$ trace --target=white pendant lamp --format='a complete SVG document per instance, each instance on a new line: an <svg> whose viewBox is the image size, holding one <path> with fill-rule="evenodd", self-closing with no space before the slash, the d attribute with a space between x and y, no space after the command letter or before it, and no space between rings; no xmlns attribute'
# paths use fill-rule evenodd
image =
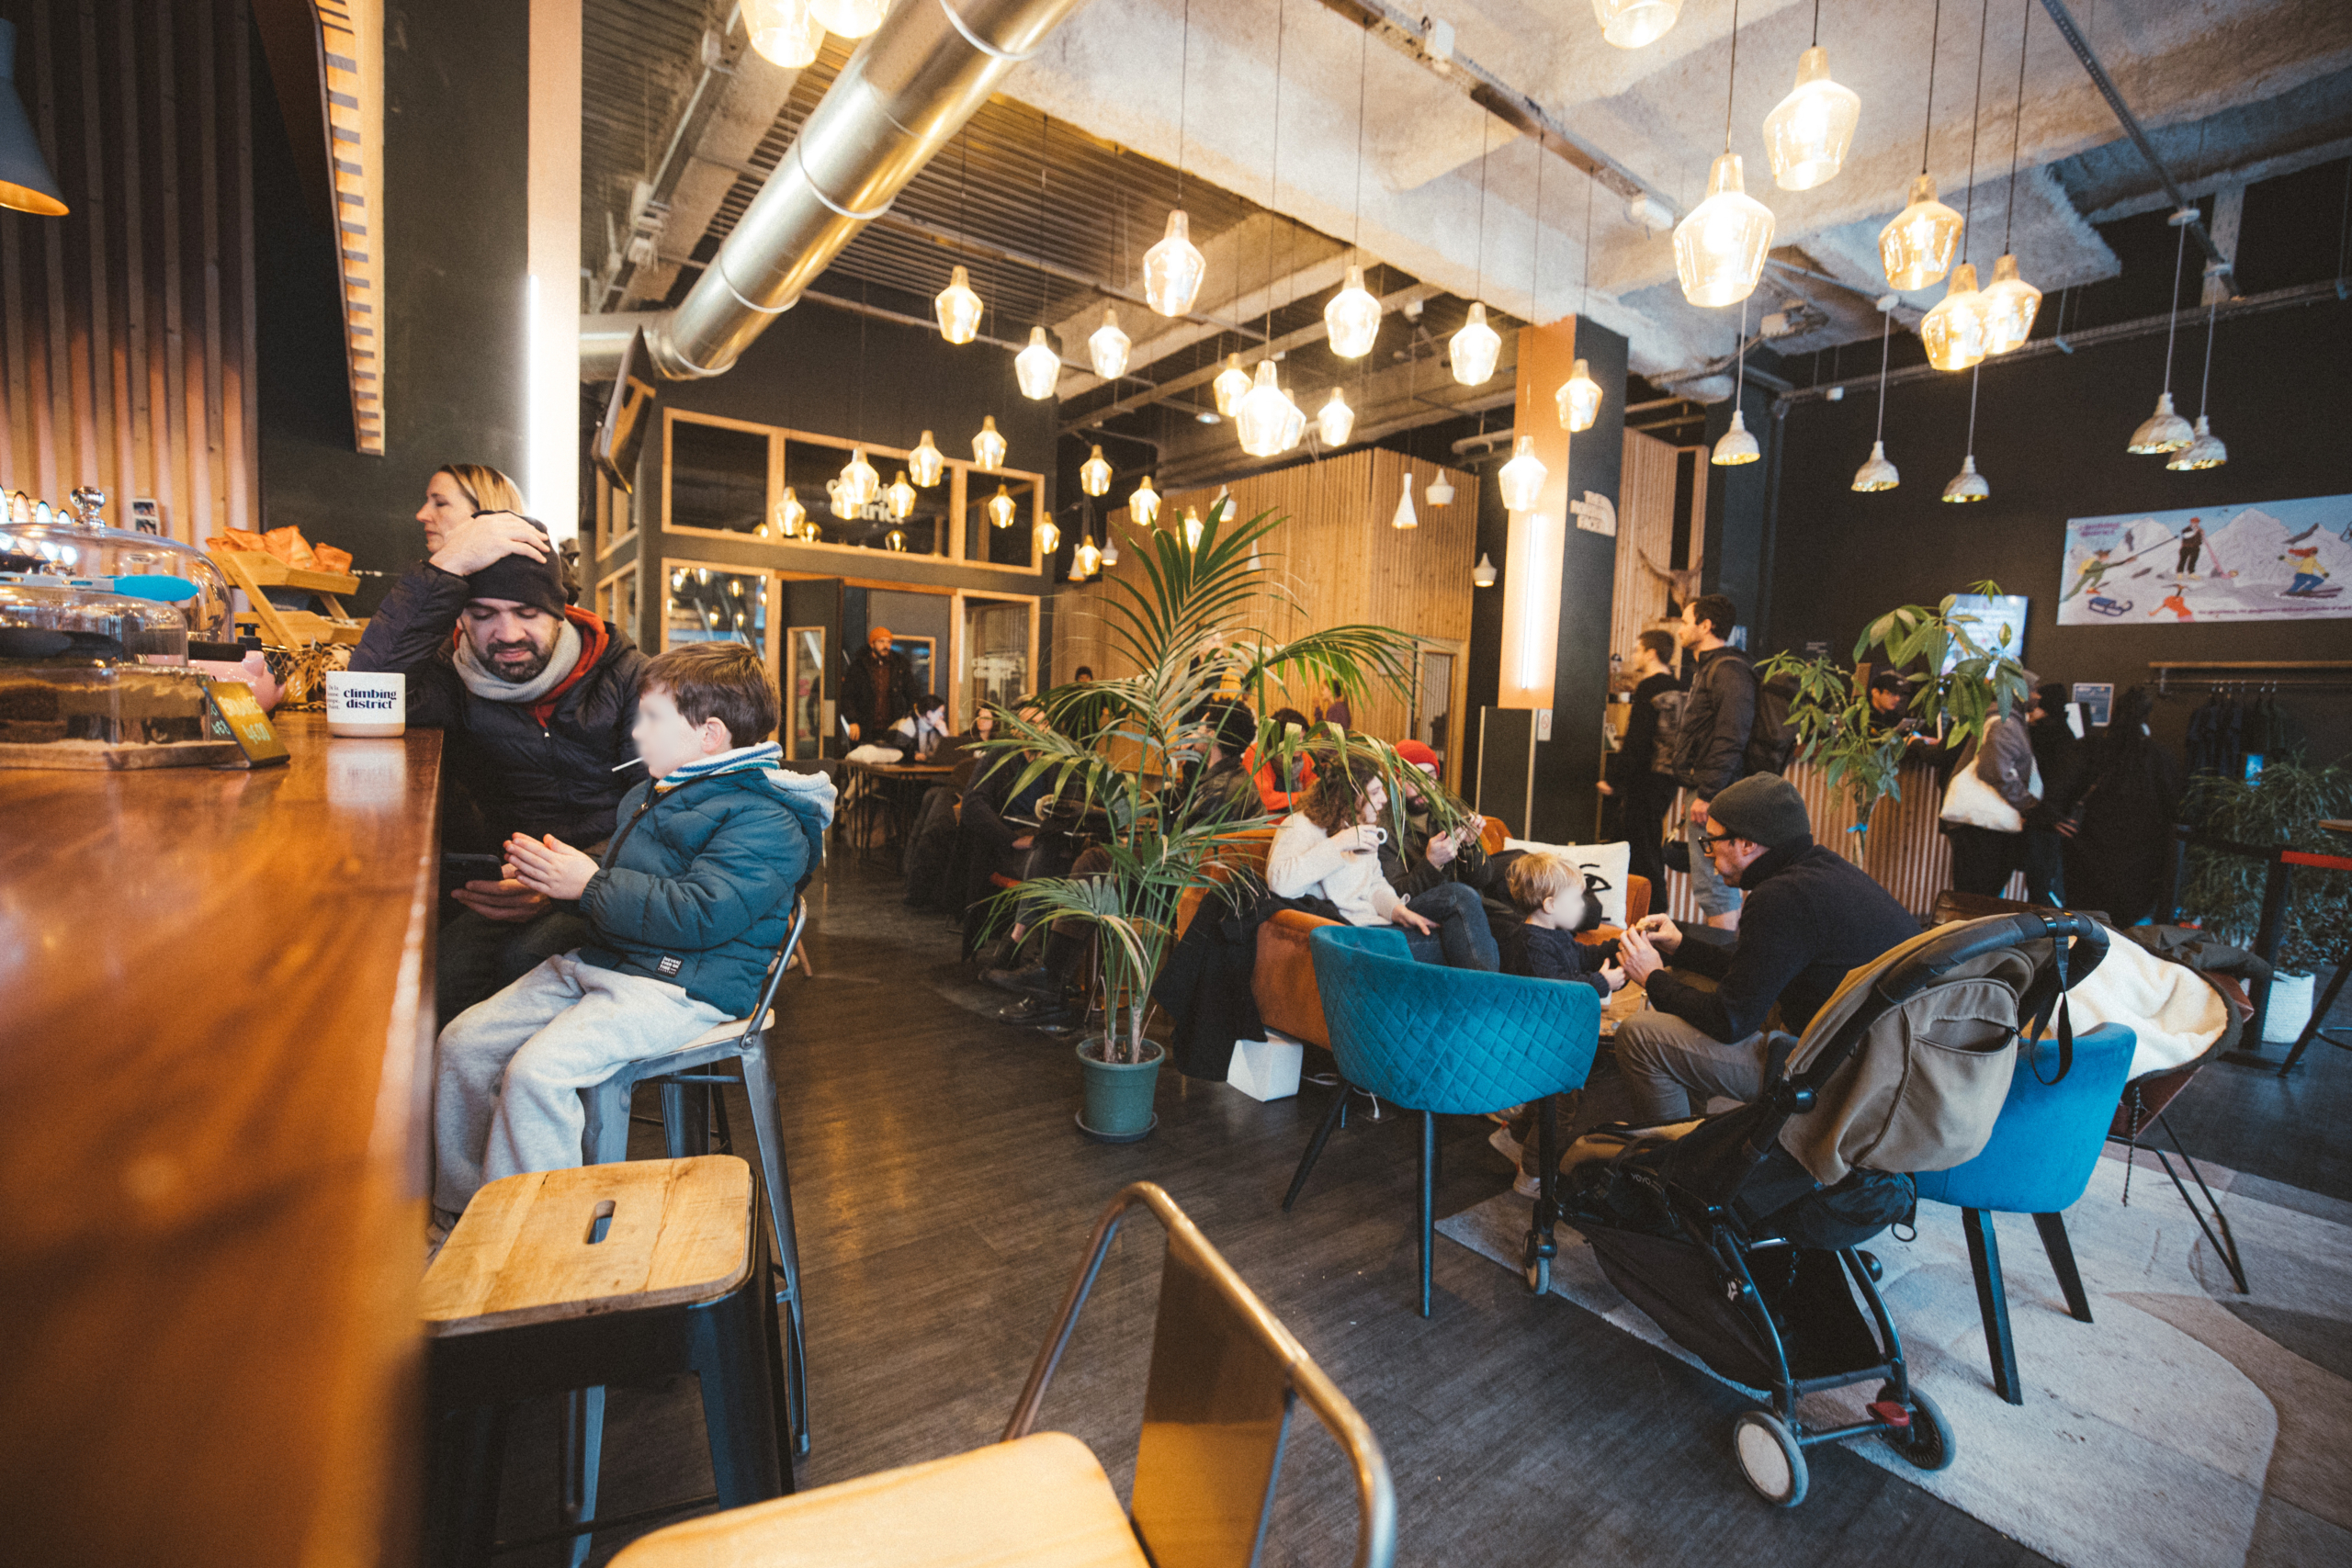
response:
<svg viewBox="0 0 2352 1568"><path fill-rule="evenodd" d="M1278 452L1285 453L1296 448L1304 437L1308 422L1306 414L1295 400L1285 390L1283 394L1285 412L1279 436Z"/></svg>
<svg viewBox="0 0 2352 1568"><path fill-rule="evenodd" d="M2173 214L2172 221L2180 233L2177 247L2176 274L2168 322L2164 389L2161 393L2154 412L2136 428L2126 447L2133 455L2170 454L2189 446L2195 435L2188 422L2176 413L2168 386L2177 330L2178 296L2182 257L2185 253L2186 222L2196 215L2193 209Z"/></svg>
<svg viewBox="0 0 2352 1568"><path fill-rule="evenodd" d="M846 39L863 39L876 30L888 13L890 0L808 0L810 13L830 31Z"/></svg>
<svg viewBox="0 0 2352 1568"><path fill-rule="evenodd" d="M1995 356L2011 353L2029 339L2042 295L2041 290L2021 278L2015 255L2005 253L1996 263L1993 282L1979 293L1979 312L1984 327L1984 353Z"/></svg>
<svg viewBox="0 0 2352 1568"><path fill-rule="evenodd" d="M1187 551L1197 550L1202 537L1204 524L1196 508L1187 507L1183 521L1183 531Z"/></svg>
<svg viewBox="0 0 2352 1568"><path fill-rule="evenodd" d="M1130 517L1136 526L1148 529L1156 526L1162 499L1153 488L1151 477L1148 474L1131 495L1129 504Z"/></svg>
<svg viewBox="0 0 2352 1568"><path fill-rule="evenodd" d="M1639 49L1656 40L1675 25L1682 0L1593 0L1593 7L1606 41L1621 49Z"/></svg>
<svg viewBox="0 0 2352 1568"><path fill-rule="evenodd" d="M1097 547L1091 539L1091 531L1082 536L1081 544L1074 553L1073 567L1073 578L1091 578L1098 573L1104 559L1104 552Z"/></svg>
<svg viewBox="0 0 2352 1568"><path fill-rule="evenodd" d="M1521 435L1515 440L1513 457L1503 464L1498 473L1498 490L1507 510L1513 512L1533 511L1538 507L1548 473L1547 468L1534 453L1532 436Z"/></svg>
<svg viewBox="0 0 2352 1568"><path fill-rule="evenodd" d="M903 521L910 516L918 501L917 489L909 483L905 472L901 469L882 495L889 515L895 520Z"/></svg>
<svg viewBox="0 0 2352 1568"><path fill-rule="evenodd" d="M1492 377L1501 346L1499 336L1487 321L1486 307L1482 301L1472 302L1465 323L1449 339L1448 351L1453 379L1464 386L1478 386Z"/></svg>
<svg viewBox="0 0 2352 1568"><path fill-rule="evenodd" d="M1088 339L1090 361L1096 375L1105 380L1115 379L1124 374L1129 361L1131 340L1119 327L1114 307L1105 304L1102 323Z"/></svg>
<svg viewBox="0 0 2352 1568"><path fill-rule="evenodd" d="M1763 130L1777 186L1783 190L1801 191L1823 185L1838 173L1859 119L1860 96L1830 78L1826 51L1817 43L1818 7L1816 3L1815 42L1801 55L1794 89L1766 117Z"/></svg>
<svg viewBox="0 0 2352 1568"><path fill-rule="evenodd" d="M1340 359L1358 359L1370 353L1376 340L1382 312L1378 300L1364 288L1363 267L1351 265L1343 287L1325 307L1324 315L1330 351Z"/></svg>
<svg viewBox="0 0 2352 1568"><path fill-rule="evenodd" d="M1335 388L1327 402L1318 412L1317 423L1319 439L1326 447L1340 447L1348 442L1355 419L1354 411L1347 404L1340 390Z"/></svg>
<svg viewBox="0 0 2352 1568"><path fill-rule="evenodd" d="M1939 370L1953 372L1973 368L1985 355L1985 329L1973 265L1963 262L1952 271L1945 296L1921 318L1919 333L1930 364Z"/></svg>
<svg viewBox="0 0 2352 1568"><path fill-rule="evenodd" d="M1424 498L1432 508L1442 509L1450 504L1455 497L1456 490L1442 468L1435 472L1430 481L1424 491Z"/></svg>
<svg viewBox="0 0 2352 1568"><path fill-rule="evenodd" d="M1234 417L1240 446L1245 452L1260 457L1280 455L1284 427L1295 409L1279 387L1275 366L1271 359L1259 361L1254 384L1236 406Z"/></svg>
<svg viewBox="0 0 2352 1568"><path fill-rule="evenodd" d="M1143 262L1145 289L1148 305L1157 313L1169 317L1185 316L1193 310L1205 276L1205 261L1200 251L1190 243L1188 216L1180 208L1170 213L1164 236L1146 252Z"/></svg>
<svg viewBox="0 0 2352 1568"><path fill-rule="evenodd" d="M1238 353L1228 355L1226 366L1211 383L1217 413L1227 417L1232 417L1237 413L1242 400L1251 391L1253 383L1250 373L1242 368Z"/></svg>
<svg viewBox="0 0 2352 1568"><path fill-rule="evenodd" d="M934 298L935 313L943 338L952 344L968 344L976 338L984 308L982 300L970 288L967 269L961 264L952 268L950 284Z"/></svg>
<svg viewBox="0 0 2352 1568"><path fill-rule="evenodd" d="M985 415L981 430L971 439L975 465L985 471L995 471L1001 467L1007 454L1007 443L998 431L992 415Z"/></svg>
<svg viewBox="0 0 2352 1568"><path fill-rule="evenodd" d="M1001 483L994 496L986 502L986 508L993 526L1001 529L1010 527L1014 521L1017 512L1017 504L1010 495L1005 485Z"/></svg>
<svg viewBox="0 0 2352 1568"><path fill-rule="evenodd" d="M1413 503L1412 486L1412 476L1409 470L1404 475L1400 500L1392 518L1392 527L1399 531L1418 527L1418 515Z"/></svg>
<svg viewBox="0 0 2352 1568"><path fill-rule="evenodd" d="M1479 560L1474 568L1471 576L1474 587L1481 589L1493 587L1498 578L1498 573L1487 553L1482 552Z"/></svg>
<svg viewBox="0 0 2352 1568"><path fill-rule="evenodd" d="M935 444L933 431L924 429L917 447L909 455L909 468L914 482L921 488L931 488L939 482L944 472L945 459Z"/></svg>
<svg viewBox="0 0 2352 1568"><path fill-rule="evenodd" d="M1767 207L1745 194L1741 157L1725 152L1711 166L1707 196L1675 229L1673 242L1679 279L1688 302L1701 307L1720 307L1746 299L1758 283L1773 232L1774 218Z"/></svg>
<svg viewBox="0 0 2352 1568"><path fill-rule="evenodd" d="M1857 492L1875 492L1896 488L1900 482L1899 471L1884 454L1883 438L1875 439L1870 457L1858 470L1850 488Z"/></svg>
<svg viewBox="0 0 2352 1568"><path fill-rule="evenodd" d="M1747 430L1744 421L1744 411L1736 407L1728 429L1713 446L1709 461L1715 466L1738 466L1760 460L1760 449L1755 435Z"/></svg>
<svg viewBox="0 0 2352 1568"><path fill-rule="evenodd" d="M1857 471L1850 488L1857 492L1875 492L1897 488L1900 482L1899 471L1884 454L1883 438L1889 349L1891 345L1891 311L1897 297L1889 293L1876 301L1883 313L1882 373L1878 394L1877 424L1871 457Z"/></svg>
<svg viewBox="0 0 2352 1568"><path fill-rule="evenodd" d="M1099 445L1092 446L1091 457L1078 469L1081 491L1089 496L1099 497L1108 493L1114 472L1102 454L1102 448Z"/></svg>
<svg viewBox="0 0 2352 1568"><path fill-rule="evenodd" d="M1060 537L1058 529L1049 516L1039 522L1035 531L1035 538L1041 553L1048 557L1052 556L1057 548Z"/></svg>
<svg viewBox="0 0 2352 1568"><path fill-rule="evenodd" d="M2209 308L2208 336L2200 408L2189 444L2173 454L2165 466L2172 470L2199 470L2222 466L2229 460L2226 446L2211 432L2205 406L2210 398L2210 378L2214 328L2217 322L2218 299Z"/></svg>
<svg viewBox="0 0 2352 1568"><path fill-rule="evenodd" d="M1115 567L1120 559L1114 539L1110 533L1106 523L1106 536L1100 551L1100 566L1104 567Z"/></svg>
<svg viewBox="0 0 2352 1568"><path fill-rule="evenodd" d="M878 474L867 459L861 445L853 447L852 457L841 472L843 499L853 509L865 506L876 500L881 488Z"/></svg>
<svg viewBox="0 0 2352 1568"><path fill-rule="evenodd" d="M1949 482L1941 493L1940 500L1947 503L1962 504L1979 502L1989 498L1989 483L1977 470L1973 459L1973 429L1975 421L1977 391L1981 377L1981 367L1972 373L1972 388L1966 453L1961 471Z"/></svg>
<svg viewBox="0 0 2352 1568"><path fill-rule="evenodd" d="M1559 420L1563 428L1573 434L1589 430L1596 421L1602 399L1602 389L1590 376L1588 361L1580 356L1575 362L1572 377L1557 389L1555 397Z"/></svg>
<svg viewBox="0 0 2352 1568"><path fill-rule="evenodd" d="M1947 275L1964 223L1961 214L1936 199L1936 185L1931 175L1923 173L1913 179L1907 207L1880 231L1879 243L1883 265L1890 286L1907 292L1930 287Z"/></svg>
<svg viewBox="0 0 2352 1568"><path fill-rule="evenodd" d="M1015 357L1014 367L1016 381L1023 395L1033 400L1045 400L1054 396L1060 371L1060 358L1046 338L1044 326L1035 325L1026 344Z"/></svg>
<svg viewBox="0 0 2352 1568"><path fill-rule="evenodd" d="M750 43L758 53L777 66L788 69L800 69L815 62L826 29L812 13L806 0L745 0L742 10Z"/></svg>

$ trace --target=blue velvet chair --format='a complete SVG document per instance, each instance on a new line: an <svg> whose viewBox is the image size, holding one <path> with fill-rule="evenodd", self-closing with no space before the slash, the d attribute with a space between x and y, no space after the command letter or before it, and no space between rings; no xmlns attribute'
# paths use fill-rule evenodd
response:
<svg viewBox="0 0 2352 1568"><path fill-rule="evenodd" d="M1557 1209L1554 1188L1558 1155L1551 1097L1582 1086L1597 1051L1600 1005L1597 992L1584 985L1516 977L1415 962L1401 930L1332 925L1313 931L1310 951L1340 1081L1283 1202L1286 1211L1299 1194L1345 1105L1351 1088L1363 1089L1419 1115L1420 1313L1430 1316L1436 1163L1435 1114L1475 1115L1538 1101L1544 1177L1524 1261L1532 1286L1547 1285Z"/></svg>
<svg viewBox="0 0 2352 1568"><path fill-rule="evenodd" d="M2072 1316L2088 1324L2091 1313L2063 1223L2063 1211L2081 1199L2094 1172L2133 1058L2137 1035L2127 1026L2109 1021L2075 1038L2071 1069L2053 1085L2041 1078L2056 1070L2056 1043L2047 1038L2019 1055L2004 1105L1986 1147L1975 1158L1951 1169L1916 1175L1918 1196L1961 1207L1996 1392L2012 1405L2023 1403L1992 1216L1995 1212L2031 1213Z"/></svg>

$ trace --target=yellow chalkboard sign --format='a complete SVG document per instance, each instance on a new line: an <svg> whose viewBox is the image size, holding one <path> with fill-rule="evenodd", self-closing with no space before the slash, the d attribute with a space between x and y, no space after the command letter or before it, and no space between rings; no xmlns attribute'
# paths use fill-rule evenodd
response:
<svg viewBox="0 0 2352 1568"><path fill-rule="evenodd" d="M213 738L234 740L243 753L248 766L266 766L288 761L290 756L282 739L277 735L248 684L241 682L206 678L203 682L209 702L209 729Z"/></svg>

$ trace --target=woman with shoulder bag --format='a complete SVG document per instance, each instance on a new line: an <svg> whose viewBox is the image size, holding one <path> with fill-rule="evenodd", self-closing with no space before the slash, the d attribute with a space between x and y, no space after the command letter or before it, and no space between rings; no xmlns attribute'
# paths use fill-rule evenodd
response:
<svg viewBox="0 0 2352 1568"><path fill-rule="evenodd" d="M1960 892L1993 897L2001 897L2010 878L2024 863L2026 815L2039 806L2043 785L2026 724L2006 710L1989 722L1973 752L1951 778L1939 816L1952 851L1951 887Z"/></svg>

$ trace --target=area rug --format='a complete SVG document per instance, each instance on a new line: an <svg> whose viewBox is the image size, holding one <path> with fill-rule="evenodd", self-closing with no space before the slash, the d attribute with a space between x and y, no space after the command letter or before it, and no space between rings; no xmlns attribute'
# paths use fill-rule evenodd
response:
<svg viewBox="0 0 2352 1568"><path fill-rule="evenodd" d="M1923 1202L1914 1241L1886 1234L1871 1244L1913 1374L1955 1430L1957 1461L1943 1472L1920 1472L1874 1441L1848 1446L2052 1560L2082 1568L2243 1568L2352 1561L2352 1223L2346 1205L2208 1167L2233 1228L2253 1291L2241 1297L2168 1180L2143 1156L2124 1204L2126 1162L2106 1157L2066 1223L2095 1317L2088 1325L2070 1318L2030 1216L1999 1215L1996 1224L2026 1403L2011 1407L1995 1393L1958 1210ZM1588 1244L1564 1225L1552 1292L1697 1367L1699 1363L1609 1284ZM1441 1223L1440 1233L1516 1271L1531 1204L1509 1191ZM1871 1387L1809 1397L1807 1424L1858 1420ZM1722 1450L1692 1458L1736 1472L1726 1434Z"/></svg>

